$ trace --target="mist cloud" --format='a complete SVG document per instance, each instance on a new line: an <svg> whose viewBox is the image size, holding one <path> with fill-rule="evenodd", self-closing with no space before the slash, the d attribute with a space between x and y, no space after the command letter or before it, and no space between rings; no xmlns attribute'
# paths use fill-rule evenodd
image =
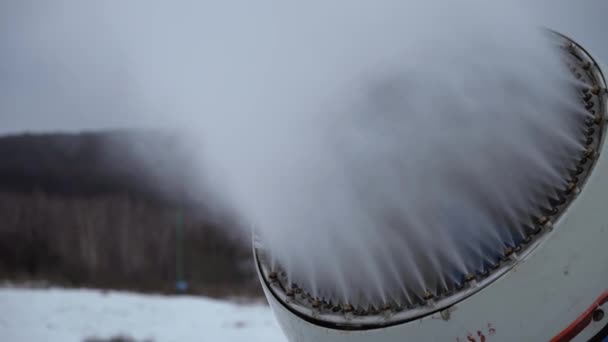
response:
<svg viewBox="0 0 608 342"><path fill-rule="evenodd" d="M601 0L585 4L536 2L438 1L267 1L247 2L106 2L96 5L64 1L44 8L27 3L6 10L14 15L0 37L1 46L10 52L0 67L5 76L0 83L0 124L7 129L72 129L122 125L160 128L179 133L205 184L213 190L215 200L235 211L246 225L254 227L274 260L288 270L289 277L321 295L360 303L386 301L388 297L446 287L460 275L485 267L492 253L511 243L516 232L496 226L513 226L537 204L538 177L560 187L571 154L581 149L570 124L577 121L560 110L575 103L566 90L565 71L537 27L557 23L589 46L600 57L608 55L601 36ZM550 155L548 147L559 146L564 156ZM547 127L545 113L558 113ZM499 207L502 221L497 224L494 210ZM156 151L140 151L143 157Z"/></svg>

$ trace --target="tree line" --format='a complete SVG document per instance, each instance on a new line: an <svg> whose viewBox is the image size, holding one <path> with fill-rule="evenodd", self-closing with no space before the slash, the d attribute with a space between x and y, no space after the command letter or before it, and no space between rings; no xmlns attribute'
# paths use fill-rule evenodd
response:
<svg viewBox="0 0 608 342"><path fill-rule="evenodd" d="M208 211L203 203L182 196L176 197L148 180L159 180L159 175L150 175L148 169L129 154L113 147L108 149L108 142L127 141L132 144L132 139L145 139L146 144L154 142L161 152L170 148L170 138L147 133L143 135L127 132L110 132L69 135L25 135L0 138L0 278L16 281L42 280L61 285L127 289L160 292L173 292L178 278L184 278L189 284L189 292L218 296L259 294L248 243L234 234L235 221L224 215ZM178 162L176 153L166 152L166 156Z"/></svg>

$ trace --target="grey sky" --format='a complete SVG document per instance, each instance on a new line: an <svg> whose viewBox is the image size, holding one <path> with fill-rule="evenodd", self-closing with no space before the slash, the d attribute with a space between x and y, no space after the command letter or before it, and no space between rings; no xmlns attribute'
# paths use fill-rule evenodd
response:
<svg viewBox="0 0 608 342"><path fill-rule="evenodd" d="M257 25L251 30L271 34L281 31L282 21L275 18L290 11L289 2L262 1L256 12L244 11L237 4L218 1L187 2L113 1L8 1L0 3L0 133L23 131L68 131L129 126L162 126L162 118L179 106L179 98L162 99L162 80L175 79L173 73L191 81L172 85L171 93L188 98L210 94L210 98L238 100L241 95L222 82L222 72L199 65L209 60L218 63L235 51L265 49L244 37L239 42L239 29L227 24ZM603 62L608 64L608 44L605 36L608 31L608 2L604 0L532 0L527 2L538 14L539 26L553 27L576 38ZM224 39L242 47L215 43ZM236 72L248 73L247 65L241 65ZM154 83L155 92L146 91ZM417 1L410 1L414 11ZM146 120L141 120L141 113L146 113ZM383 1L376 1L377 6L383 6Z"/></svg>

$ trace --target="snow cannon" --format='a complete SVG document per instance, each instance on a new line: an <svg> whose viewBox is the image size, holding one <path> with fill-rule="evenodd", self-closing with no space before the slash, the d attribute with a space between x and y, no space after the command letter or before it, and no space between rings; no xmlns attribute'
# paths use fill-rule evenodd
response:
<svg viewBox="0 0 608 342"><path fill-rule="evenodd" d="M608 92L605 77L597 60L584 48L572 39L551 30L549 34L564 65L563 71L574 80L571 90L586 114L573 121L575 138L582 141L583 151L570 156L575 162L562 175L564 182L544 194L549 197L542 207L530 211L531 221L520 220L522 225L508 242L493 249L486 260L462 272L450 271L455 275L442 285L415 291L405 284L406 292L402 299L353 303L343 299L315 293L306 287L291 281L280 263L271 262L265 250L254 243L254 255L258 274L266 297L285 335L291 342L372 342L435 341L471 342L496 341L603 341L608 335L608 250L608 219L605 215L608 208L608 154L604 146L606 121L608 113ZM555 113L547 113L547 121ZM433 275L422 274L422 279ZM563 111L574 110L564 106ZM424 266L425 260L416 262ZM360 266L353 263L350 267L355 268ZM500 214L499 207L493 213Z"/></svg>

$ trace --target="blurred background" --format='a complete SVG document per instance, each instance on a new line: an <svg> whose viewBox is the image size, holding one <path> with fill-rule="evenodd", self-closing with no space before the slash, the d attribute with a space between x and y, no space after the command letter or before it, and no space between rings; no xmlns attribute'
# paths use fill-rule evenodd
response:
<svg viewBox="0 0 608 342"><path fill-rule="evenodd" d="M130 131L101 131L94 133L62 134L19 134L0 137L0 215L0 276L13 282L48 283L61 285L121 289L149 292L172 293L179 291L216 297L239 295L254 297L259 295L248 244L240 241L229 226L237 224L203 202L164 191L165 184L161 171L165 162L189 170L187 159L180 160L171 148L172 140L159 134ZM158 165L142 165L129 151L134 144L147 146L159 153ZM188 184L172 184L177 188L185 188ZM185 176L176 178L188 182Z"/></svg>
<svg viewBox="0 0 608 342"><path fill-rule="evenodd" d="M173 141L169 136L152 132L104 130L93 133L8 134L0 138L0 333L10 341L241 341L249 337L281 340L282 336L262 298L252 261L249 242L236 233L234 220L200 200L165 191L164 176L159 173L167 162L188 169L188 162L172 151ZM129 152L136 144L159 151L160 158L153 172Z"/></svg>

